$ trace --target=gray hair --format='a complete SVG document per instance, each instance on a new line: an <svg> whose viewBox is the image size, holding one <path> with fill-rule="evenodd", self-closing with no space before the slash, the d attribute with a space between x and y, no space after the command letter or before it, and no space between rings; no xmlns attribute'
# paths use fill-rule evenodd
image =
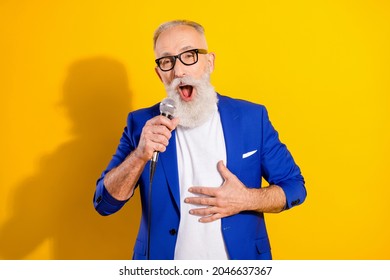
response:
<svg viewBox="0 0 390 280"><path fill-rule="evenodd" d="M206 34L205 33L203 26L193 21L185 20L172 20L174 21L169 21L162 24L157 28L154 34L153 41L153 48L155 49L157 40L163 31L164 31L170 28L181 25L184 25L192 27L202 35Z"/></svg>

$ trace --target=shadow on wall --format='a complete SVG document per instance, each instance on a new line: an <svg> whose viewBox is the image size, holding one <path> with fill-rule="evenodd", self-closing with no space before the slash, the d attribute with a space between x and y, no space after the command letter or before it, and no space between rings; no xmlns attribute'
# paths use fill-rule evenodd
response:
<svg viewBox="0 0 390 280"><path fill-rule="evenodd" d="M139 226L140 206L139 199L135 197L119 212L109 217L102 217L94 210L92 202L96 180L107 165L116 148L126 122L126 116L130 109L131 98L126 70L122 64L112 59L104 57L96 57L75 62L70 68L63 89L63 100L61 105L65 107L71 121L73 136L72 140L62 145L53 153L44 157L40 161L37 174L24 180L16 188L11 205L12 216L0 229L0 259L24 259L48 238L54 246L50 255L52 259L131 259L134 240Z"/></svg>

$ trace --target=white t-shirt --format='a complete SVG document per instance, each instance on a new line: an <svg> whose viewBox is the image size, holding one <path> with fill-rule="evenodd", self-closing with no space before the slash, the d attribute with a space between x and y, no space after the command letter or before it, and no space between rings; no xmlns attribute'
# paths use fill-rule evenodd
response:
<svg viewBox="0 0 390 280"><path fill-rule="evenodd" d="M221 219L210 223L201 223L197 220L201 217L189 214L189 210L199 206L185 203L183 199L195 195L188 192L188 189L193 186L219 187L223 183L223 179L217 169L217 162L223 160L226 164L226 151L221 121L217 106L215 112L207 122L198 127L190 129L179 127L176 130L176 139L178 166L179 173L181 216L174 258L183 260L196 259L215 259L219 260L228 259L221 229Z"/></svg>

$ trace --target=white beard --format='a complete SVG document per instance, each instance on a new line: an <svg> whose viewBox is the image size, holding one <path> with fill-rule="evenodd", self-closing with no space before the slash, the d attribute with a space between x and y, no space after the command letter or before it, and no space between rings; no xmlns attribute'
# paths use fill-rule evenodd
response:
<svg viewBox="0 0 390 280"><path fill-rule="evenodd" d="M169 98L174 99L176 108L174 116L179 118L179 126L187 128L193 128L199 126L208 120L217 109L218 98L213 86L210 83L210 73L206 72L200 79L196 79L186 76L182 78L177 78L172 81L171 84L165 86ZM184 84L193 86L196 90L196 94L193 98L193 100L187 102L182 100L177 90L178 85L182 82Z"/></svg>

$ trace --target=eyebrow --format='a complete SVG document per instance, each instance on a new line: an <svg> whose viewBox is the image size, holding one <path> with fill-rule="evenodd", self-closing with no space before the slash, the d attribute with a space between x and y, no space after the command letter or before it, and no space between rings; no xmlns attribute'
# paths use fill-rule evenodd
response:
<svg viewBox="0 0 390 280"><path fill-rule="evenodd" d="M185 52L185 51L194 49L194 47L190 46L186 46L182 48L181 48L179 53ZM160 57L171 56L172 56L174 55L169 52L163 52Z"/></svg>

